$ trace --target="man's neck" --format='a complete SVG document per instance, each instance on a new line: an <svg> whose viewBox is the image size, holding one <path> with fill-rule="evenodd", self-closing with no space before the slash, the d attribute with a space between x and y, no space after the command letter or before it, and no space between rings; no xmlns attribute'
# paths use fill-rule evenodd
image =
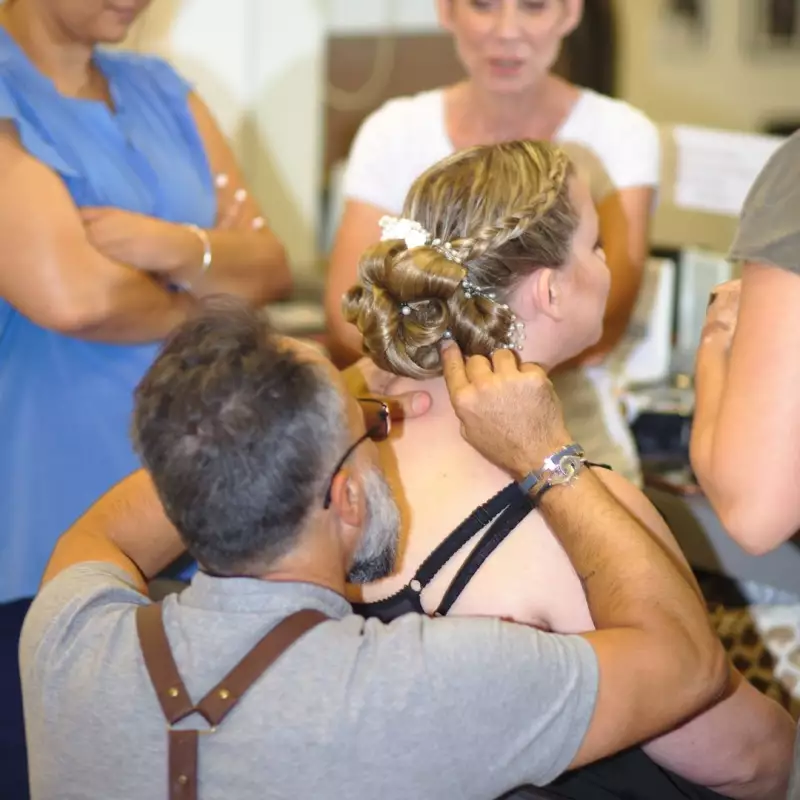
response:
<svg viewBox="0 0 800 800"><path fill-rule="evenodd" d="M341 595L345 595L346 573L349 565L346 557L337 545L338 539L334 536L325 536L314 530L315 523L311 523L311 529L299 538L299 544L262 574L253 575L258 579L268 581L312 584L327 589Z"/></svg>
<svg viewBox="0 0 800 800"><path fill-rule="evenodd" d="M314 585L331 591L344 597L346 584L344 576L336 577L331 575L325 570L283 570L274 570L256 577L260 580L279 583L301 583Z"/></svg>

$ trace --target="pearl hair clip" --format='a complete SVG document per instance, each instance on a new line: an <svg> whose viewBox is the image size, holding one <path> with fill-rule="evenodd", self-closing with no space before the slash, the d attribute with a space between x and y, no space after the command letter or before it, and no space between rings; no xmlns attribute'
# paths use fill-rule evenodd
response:
<svg viewBox="0 0 800 800"><path fill-rule="evenodd" d="M456 251L452 244L433 237L419 222L406 218L400 218L386 215L378 221L382 232L381 241L394 240L403 240L408 250L429 245L455 264L463 265L463 259ZM498 304L503 310L509 310L509 305L498 302L496 292L476 284L470 279L468 271L464 267L464 276L461 283L466 298L481 297ZM520 321L512 314L506 342L501 345L502 349L520 350L524 347L525 336L524 323ZM411 316L412 308L406 302L400 305L401 316ZM452 339L452 332L447 330L443 336L447 339Z"/></svg>

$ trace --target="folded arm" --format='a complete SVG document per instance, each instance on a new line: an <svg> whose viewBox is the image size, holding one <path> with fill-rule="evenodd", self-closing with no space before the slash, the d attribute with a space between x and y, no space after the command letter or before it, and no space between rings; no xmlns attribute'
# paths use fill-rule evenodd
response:
<svg viewBox="0 0 800 800"><path fill-rule="evenodd" d="M0 296L28 318L43 327L80 338L107 342L138 343L160 340L186 317L192 306L191 298L168 292L148 275L104 257L89 243L78 211L59 176L23 150L12 122L0 122L0 171L3 175L3 188L0 194L0 236L3 242L3 256L0 262Z"/></svg>
<svg viewBox="0 0 800 800"><path fill-rule="evenodd" d="M198 268L202 263L202 249L198 250L198 240L189 230L175 253L170 254L173 259L169 273L178 280L190 282L192 294L199 297L220 293L228 293L241 297L256 306L284 297L290 292L292 282L285 249L276 236L264 222L262 212L251 192L247 191L244 178L231 148L208 108L197 94L189 96L189 105L203 142L212 172L216 175L226 175L230 186L247 192L234 225L225 229L217 228L207 231L213 255L213 267L204 274L198 274Z"/></svg>

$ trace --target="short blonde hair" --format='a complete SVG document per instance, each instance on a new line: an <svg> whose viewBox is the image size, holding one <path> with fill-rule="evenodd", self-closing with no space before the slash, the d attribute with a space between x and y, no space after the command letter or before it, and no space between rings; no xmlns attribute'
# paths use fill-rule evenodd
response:
<svg viewBox="0 0 800 800"><path fill-rule="evenodd" d="M442 374L438 345L447 332L466 354L489 354L503 345L513 324L513 314L503 302L520 280L539 267L560 267L567 261L579 219L570 199L569 184L574 169L564 151L548 142L519 141L467 149L440 161L416 180L406 198L403 216L419 223L433 238L450 243L461 264L449 259L432 245L407 249L404 240L387 240L369 247L359 262L359 283L347 292L343 301L344 317L362 333L364 350L380 367L399 375L422 379ZM465 292L461 284L466 272L471 282L495 291L498 301ZM408 305L410 313L402 314L403 305Z"/></svg>

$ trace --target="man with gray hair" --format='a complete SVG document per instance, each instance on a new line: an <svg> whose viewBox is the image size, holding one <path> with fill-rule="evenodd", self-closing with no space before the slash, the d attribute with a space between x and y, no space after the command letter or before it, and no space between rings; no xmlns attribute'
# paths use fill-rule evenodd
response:
<svg viewBox="0 0 800 800"><path fill-rule="evenodd" d="M110 492L61 538L25 625L20 650L33 800L172 798L456 798L490 800L523 784L546 785L563 773L658 735L714 701L726 688L727 664L696 589L640 524L621 508L575 453L550 383L535 365L519 365L510 350L464 361L454 344L443 352L448 385L467 440L532 493L585 582L597 631L581 636L556 635L494 619L434 619L411 613L387 625L355 616L344 597L345 580L374 580L390 571L398 541L398 511L381 471L374 440L389 436L390 419L382 402L353 400L333 366L308 346L272 335L244 308L211 308L175 331L137 391L133 434L147 472L136 474ZM155 605L146 596L147 584L184 546L202 568L186 590ZM646 669L631 670L644 653L651 657ZM165 523L154 488L172 525Z"/></svg>

